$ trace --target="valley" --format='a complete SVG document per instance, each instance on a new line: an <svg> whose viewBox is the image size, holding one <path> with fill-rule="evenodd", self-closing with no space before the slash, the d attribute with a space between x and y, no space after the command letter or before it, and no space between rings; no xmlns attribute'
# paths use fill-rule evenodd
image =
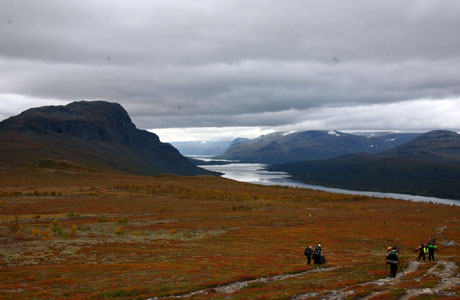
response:
<svg viewBox="0 0 460 300"><path fill-rule="evenodd" d="M105 1L7 0L0 4L0 300L305 300L460 300L460 50L460 1L303 1L243 1L239 0L187 1Z"/></svg>
<svg viewBox="0 0 460 300"><path fill-rule="evenodd" d="M43 160L39 163L2 172L0 179L0 266L0 292L5 299L65 299L167 299L182 298L205 299L214 298L326 299L341 294L352 300L375 295L389 300L412 294L441 298L447 295L460 295L458 285L439 286L445 279L458 277L458 268L449 266L450 277L442 275L442 265L425 261L413 272L395 281L381 281L385 276L384 254L387 246L396 244L400 247L403 268L410 267L416 256L411 250L431 236L437 237L440 250L436 255L438 260L458 265L460 261L458 247L441 245L460 241L459 206L453 206L331 193L280 186L262 186L210 176L186 177L167 175L151 177L96 170L61 161ZM303 251L306 246L321 243L329 263L323 267L307 266ZM431 271L439 269L441 273Z"/></svg>
<svg viewBox="0 0 460 300"><path fill-rule="evenodd" d="M276 185L305 188L333 193L359 195L382 198L387 198L400 199L418 202L429 202L445 204L460 205L460 201L433 197L405 194L364 190L368 186L362 186L363 190L359 190L344 189L324 186L316 184L310 184L296 180L287 173L282 171L270 171L271 166L263 164L249 163L224 162L211 160L207 161L198 161L200 158L194 160L197 165L208 170L221 173L222 177L244 182L266 185Z"/></svg>

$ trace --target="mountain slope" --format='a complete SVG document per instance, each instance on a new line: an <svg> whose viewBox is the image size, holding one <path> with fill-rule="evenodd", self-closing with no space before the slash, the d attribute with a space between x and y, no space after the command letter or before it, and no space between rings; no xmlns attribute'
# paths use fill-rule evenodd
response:
<svg viewBox="0 0 460 300"><path fill-rule="evenodd" d="M0 122L0 162L3 169L11 168L28 164L39 159L45 158L71 161L80 165L88 166L100 169L121 171L141 175L153 175L164 173L187 175L210 174L210 172L195 166L186 159L170 144L162 143L156 135L147 131L137 129L126 112L121 105L102 101L82 101L72 103L65 106L49 106L30 109L18 115Z"/></svg>
<svg viewBox="0 0 460 300"><path fill-rule="evenodd" d="M446 159L460 162L460 135L455 132L443 130L436 130L424 134L407 143L386 152L385 155L390 155L402 157L409 157L415 159L424 159L428 157L432 160L438 159L442 160Z"/></svg>
<svg viewBox="0 0 460 300"><path fill-rule="evenodd" d="M392 149L376 154L360 154L346 155L330 159L314 161L307 161L269 166L269 170L276 171L286 171L295 178L306 183L351 189L402 193L460 199L460 135L454 132L446 131L433 131L422 135L410 142Z"/></svg>
<svg viewBox="0 0 460 300"><path fill-rule="evenodd" d="M262 136L255 139L232 143L225 153L217 157L218 158L233 160L239 160L243 162L270 163L282 163L306 160L315 160L335 157L340 155L363 152L371 153L375 153L389 149L411 140L419 134L411 133L395 133L373 137L369 137L344 133L336 131L306 131L293 133L283 132L278 132Z"/></svg>

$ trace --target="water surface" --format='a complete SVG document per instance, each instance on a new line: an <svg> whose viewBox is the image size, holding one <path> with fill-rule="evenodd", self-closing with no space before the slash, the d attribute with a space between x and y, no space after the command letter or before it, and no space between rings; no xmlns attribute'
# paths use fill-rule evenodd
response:
<svg viewBox="0 0 460 300"><path fill-rule="evenodd" d="M404 194L375 192L373 191L363 191L347 190L343 189L326 187L317 185L310 185L293 180L290 175L284 172L273 172L265 170L266 164L250 163L229 163L231 164L219 165L204 165L200 167L213 171L224 173L223 177L239 181L258 184L269 185L280 185L307 188L335 193L372 196L382 198L391 198L421 202L429 202L454 205L460 205L460 201L458 200L443 199L439 198ZM207 158L207 162L211 159Z"/></svg>

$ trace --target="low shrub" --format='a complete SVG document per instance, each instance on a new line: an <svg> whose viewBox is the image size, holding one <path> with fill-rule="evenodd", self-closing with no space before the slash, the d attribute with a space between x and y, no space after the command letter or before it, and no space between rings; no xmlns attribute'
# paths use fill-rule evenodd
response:
<svg viewBox="0 0 460 300"><path fill-rule="evenodd" d="M120 225L120 227L119 225L115 232L115 234L120 235L122 235L124 232L124 226Z"/></svg>
<svg viewBox="0 0 460 300"><path fill-rule="evenodd" d="M120 224L127 224L129 220L129 219L128 217L124 217L122 218L117 221L119 225Z"/></svg>
<svg viewBox="0 0 460 300"><path fill-rule="evenodd" d="M41 233L41 230L38 228L34 228L33 227L32 232L33 237L37 238L40 237Z"/></svg>
<svg viewBox="0 0 460 300"><path fill-rule="evenodd" d="M75 235L77 231L77 228L76 224L73 224L70 229L70 233L73 237Z"/></svg>

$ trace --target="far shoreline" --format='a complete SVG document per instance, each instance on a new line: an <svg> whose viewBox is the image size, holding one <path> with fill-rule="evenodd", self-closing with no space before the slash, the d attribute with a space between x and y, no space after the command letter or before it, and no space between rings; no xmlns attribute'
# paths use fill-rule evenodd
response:
<svg viewBox="0 0 460 300"><path fill-rule="evenodd" d="M211 157L200 157L196 156L192 158L188 158L199 163L197 165L209 170L223 173L222 177L249 183L267 185L280 185L303 188L328 192L346 194L367 196L385 199L386 198L409 201L416 202L421 202L460 206L460 200L439 198L435 197L385 192L373 191L365 191L351 190L334 187L330 187L319 185L314 185L301 182L284 172L273 172L266 169L267 165L265 164L239 162L235 161L215 160ZM278 176L278 178L267 180L243 180L245 179L235 175L228 175L227 168L239 165L247 167L252 165L254 170L247 170L250 172L258 172L258 175Z"/></svg>

